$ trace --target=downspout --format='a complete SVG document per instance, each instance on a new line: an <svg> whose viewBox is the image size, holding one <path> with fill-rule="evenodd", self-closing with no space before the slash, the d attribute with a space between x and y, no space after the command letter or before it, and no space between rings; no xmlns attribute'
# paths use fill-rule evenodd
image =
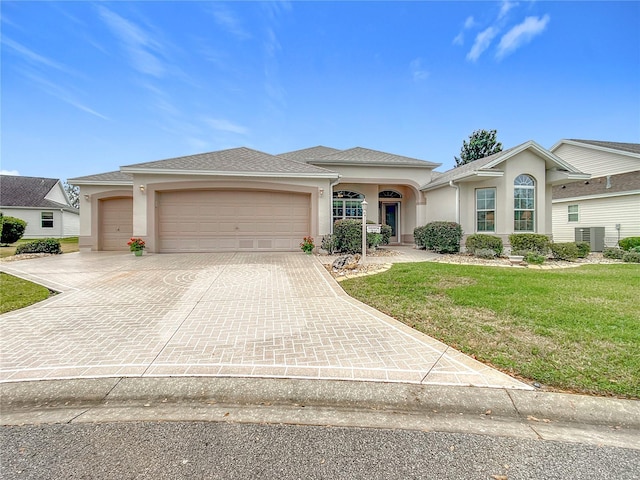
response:
<svg viewBox="0 0 640 480"><path fill-rule="evenodd" d="M60 220L60 227L61 231L60 234L60 238L64 238L64 209L61 208L60 211L61 215Z"/></svg>
<svg viewBox="0 0 640 480"><path fill-rule="evenodd" d="M454 184L453 180L449 180L449 186L456 189L456 202L455 200L456 214L455 212L456 223L460 224L460 199L459 186L455 184Z"/></svg>
<svg viewBox="0 0 640 480"><path fill-rule="evenodd" d="M330 217L330 234L333 234L333 229L334 225L333 218L333 187L339 183L341 178L341 174L340 176L339 174L335 181L331 182L330 185L330 190L329 195L331 195Z"/></svg>

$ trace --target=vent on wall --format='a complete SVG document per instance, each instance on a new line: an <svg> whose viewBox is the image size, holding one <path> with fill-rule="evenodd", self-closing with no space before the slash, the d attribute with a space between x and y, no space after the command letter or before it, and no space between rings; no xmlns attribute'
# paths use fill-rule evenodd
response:
<svg viewBox="0 0 640 480"><path fill-rule="evenodd" d="M590 244L591 250L593 252L602 252L604 248L605 227L582 227L578 228L575 228L575 242L586 242Z"/></svg>

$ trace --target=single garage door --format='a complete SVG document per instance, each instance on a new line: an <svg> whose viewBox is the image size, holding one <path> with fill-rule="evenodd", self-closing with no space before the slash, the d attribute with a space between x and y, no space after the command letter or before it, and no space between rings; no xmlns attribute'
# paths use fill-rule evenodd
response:
<svg viewBox="0 0 640 480"><path fill-rule="evenodd" d="M158 196L158 228L159 248L161 252L253 251L289 251L298 250L303 237L310 233L310 195L286 192L245 190L216 190L208 191L183 191L160 192Z"/></svg>
<svg viewBox="0 0 640 480"><path fill-rule="evenodd" d="M102 250L112 251L129 250L127 243L133 235L133 203L132 198L114 198L110 199L100 200L99 209L99 237L100 235L99 248Z"/></svg>

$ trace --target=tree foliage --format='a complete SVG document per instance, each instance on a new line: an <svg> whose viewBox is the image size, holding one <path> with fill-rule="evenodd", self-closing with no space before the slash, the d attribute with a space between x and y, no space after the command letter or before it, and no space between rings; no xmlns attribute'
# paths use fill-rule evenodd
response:
<svg viewBox="0 0 640 480"><path fill-rule="evenodd" d="M1 216L1 227L0 244L7 245L14 243L21 239L24 234L27 224L24 220L9 216Z"/></svg>
<svg viewBox="0 0 640 480"><path fill-rule="evenodd" d="M77 209L79 208L79 187L70 184L66 182L64 182L63 186L66 193L72 206Z"/></svg>
<svg viewBox="0 0 640 480"><path fill-rule="evenodd" d="M456 167L461 166L478 159L483 158L502 151L502 144L496 140L497 130L476 130L469 137L469 141L464 140L459 157L454 157L456 163Z"/></svg>

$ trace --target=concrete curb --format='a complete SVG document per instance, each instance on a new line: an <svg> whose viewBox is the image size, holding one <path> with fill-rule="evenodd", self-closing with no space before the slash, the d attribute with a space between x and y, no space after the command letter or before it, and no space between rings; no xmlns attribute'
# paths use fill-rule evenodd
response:
<svg viewBox="0 0 640 480"><path fill-rule="evenodd" d="M125 377L0 383L1 412L0 423L7 425L58 423L138 421L221 421L354 426L380 428L398 428L471 433L581 442L640 449L640 405L639 401L544 392L470 387L362 382L253 378L188 377L132 378Z"/></svg>

